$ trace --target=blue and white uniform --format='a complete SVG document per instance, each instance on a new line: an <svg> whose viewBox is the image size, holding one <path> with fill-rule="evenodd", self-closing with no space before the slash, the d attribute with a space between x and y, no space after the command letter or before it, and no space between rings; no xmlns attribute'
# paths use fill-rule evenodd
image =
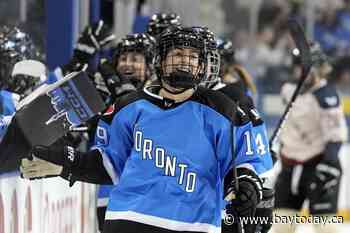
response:
<svg viewBox="0 0 350 233"><path fill-rule="evenodd" d="M115 106L114 116L110 128L110 140L107 146L97 145L96 147L103 159L103 165L116 186L111 193L105 220L122 220L131 221L176 231L221 232L221 211L223 192L223 179L232 166L248 168L258 173L264 168L257 152L251 123L246 115L237 111L235 105L225 96L217 92L199 88L189 100L179 103L174 103L154 94L151 87L142 91L130 94L119 99Z"/></svg>
<svg viewBox="0 0 350 233"><path fill-rule="evenodd" d="M94 145L99 146L104 146L108 145L110 136L109 135L109 130L110 126L114 113L114 104L107 109L107 110L98 121L98 125L96 131L94 142ZM98 191L97 207L106 207L108 203L110 193L114 186L115 185L100 185Z"/></svg>

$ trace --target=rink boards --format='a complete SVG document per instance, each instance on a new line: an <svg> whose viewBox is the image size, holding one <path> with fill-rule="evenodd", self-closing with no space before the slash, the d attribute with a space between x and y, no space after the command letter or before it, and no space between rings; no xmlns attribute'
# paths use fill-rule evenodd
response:
<svg viewBox="0 0 350 233"><path fill-rule="evenodd" d="M44 180L30 181L19 178L17 172L0 176L0 233L58 233L95 233L95 220L94 216L95 202L95 186L81 183L77 183L71 188L69 188L68 182L60 178L52 178Z"/></svg>

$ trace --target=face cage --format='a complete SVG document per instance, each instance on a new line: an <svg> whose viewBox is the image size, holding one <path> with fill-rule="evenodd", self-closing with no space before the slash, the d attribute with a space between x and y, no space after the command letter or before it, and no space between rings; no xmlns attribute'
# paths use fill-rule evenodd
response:
<svg viewBox="0 0 350 233"><path fill-rule="evenodd" d="M26 95L32 92L35 88L36 84L40 82L40 80L41 79L23 75L18 75L14 77L11 77L9 82L8 85L8 89L12 92L22 95L22 94Z"/></svg>
<svg viewBox="0 0 350 233"><path fill-rule="evenodd" d="M13 66L18 62L22 60L22 58L18 56L17 57L17 53L12 51L7 51L2 54L0 54L0 76L1 88L4 89L8 89L12 77L11 77Z"/></svg>
<svg viewBox="0 0 350 233"><path fill-rule="evenodd" d="M203 81L201 83L202 86L209 88L214 84L216 84L220 79L219 73L220 71L220 57L219 53L215 50L213 51L208 51L207 54L207 59L206 72L204 75Z"/></svg>
<svg viewBox="0 0 350 233"><path fill-rule="evenodd" d="M7 57L3 57L1 58L0 59L0 83L1 89L5 89L11 92L13 92L19 94L29 94L40 80L37 78L21 75L17 75L14 77L12 77L12 71L13 67L17 62L22 60L17 57L13 57L11 58Z"/></svg>
<svg viewBox="0 0 350 233"><path fill-rule="evenodd" d="M150 28L149 26L148 32L151 36L156 37L162 33L167 27L168 26L159 25L153 24L155 25L150 25Z"/></svg>
<svg viewBox="0 0 350 233"><path fill-rule="evenodd" d="M192 80L190 82L190 86L194 87L200 84L200 83L204 78L204 72L203 67L205 67L207 62L204 50L205 49L200 47L200 42L194 41L195 45L196 46L192 46L190 41L186 40L176 41L175 43L174 39L170 37L162 40L159 50L159 55L156 69L159 77L171 86L169 81L170 75L176 71L183 71L187 72L192 76ZM179 58L175 58L175 56L171 56L171 64L166 64L168 55L172 50L177 49L183 49L185 48L193 49L195 50L199 50L198 58L198 62L196 66L191 63L195 63L194 59L189 56L182 56L180 63L174 64L175 62L180 60ZM190 80L186 80L187 83ZM177 86L173 88L178 88ZM169 73L166 71L170 71ZM162 64L165 63L165 65Z"/></svg>

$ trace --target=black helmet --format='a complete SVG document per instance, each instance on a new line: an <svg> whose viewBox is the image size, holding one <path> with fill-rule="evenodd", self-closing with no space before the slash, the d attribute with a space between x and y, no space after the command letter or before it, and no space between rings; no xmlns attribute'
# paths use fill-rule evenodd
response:
<svg viewBox="0 0 350 233"><path fill-rule="evenodd" d="M179 88L184 90L180 91L182 92L187 89L196 87L202 80L204 76L204 71L206 64L206 42L203 34L199 32L196 28L192 27L169 27L160 35L158 39L158 43L156 69L158 77L170 86L174 88ZM192 65L189 58L187 64L166 64L165 67L161 67L163 62L166 60L168 53L174 49L182 49L184 48L190 48L198 50L198 65L195 67ZM167 66L171 66L171 73L167 73L162 70L167 68ZM185 65L186 69L182 70Z"/></svg>
<svg viewBox="0 0 350 233"><path fill-rule="evenodd" d="M4 27L1 32L0 45L0 85L1 89L5 89L9 91L14 92L18 94L24 94L24 92L32 88L37 84L38 80L33 77L29 77L21 75L19 75L12 77L12 71L15 64L20 61L30 59L35 59L38 54L30 37L25 33L24 33L17 28L12 28Z"/></svg>
<svg viewBox="0 0 350 233"><path fill-rule="evenodd" d="M233 64L236 62L235 59L235 52L232 41L228 40L218 39L217 42L217 48L221 58L222 63Z"/></svg>
<svg viewBox="0 0 350 233"><path fill-rule="evenodd" d="M115 66L118 61L119 56L123 53L128 52L138 52L144 54L146 61L147 65L153 64L154 53L156 42L154 38L153 37L143 33L139 33L135 34L131 34L127 35L120 40L117 44L114 50L115 51L113 57Z"/></svg>
<svg viewBox="0 0 350 233"><path fill-rule="evenodd" d="M157 14L153 14L148 24L147 33L153 36L157 36L163 32L167 27L172 26L179 26L181 25L180 20L180 16L179 16L175 13L168 13L170 14L165 13L161 13Z"/></svg>

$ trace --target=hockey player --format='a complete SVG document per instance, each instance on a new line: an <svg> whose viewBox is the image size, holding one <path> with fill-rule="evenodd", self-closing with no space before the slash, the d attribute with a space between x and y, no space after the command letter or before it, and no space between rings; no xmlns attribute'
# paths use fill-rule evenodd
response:
<svg viewBox="0 0 350 233"><path fill-rule="evenodd" d="M220 76L223 83L230 84L244 91L244 93L248 95L253 98L257 90L252 78L246 70L239 64L237 62L235 58L235 54L232 42L228 40L222 40L217 40L217 45L218 51L220 55L221 60L220 71Z"/></svg>
<svg viewBox="0 0 350 233"><path fill-rule="evenodd" d="M48 76L53 77L50 81L54 82L68 73L74 71L81 70L95 54L104 46L113 40L114 38L113 34L111 34L102 21L87 27L79 38L76 48L75 47L73 57L69 63L62 68L58 68ZM17 122L16 117L14 117L8 127L5 135L4 135L0 145L0 173L11 171L19 168L20 159L28 155L31 149L20 129ZM24 84L27 82L9 82L17 89L23 86L17 84ZM11 48L17 44L12 42L5 44L6 49ZM23 32L16 36L15 37L17 42L22 38L28 38L23 36ZM23 49L28 47L23 46L22 45L18 51L23 51ZM5 66L10 64L3 59Z"/></svg>
<svg viewBox="0 0 350 233"><path fill-rule="evenodd" d="M283 216L295 216L302 207L305 200L309 200L309 210L311 215L318 216L326 216L335 215L337 211L337 207L339 186L342 170L338 156L342 143L347 139L347 128L339 97L334 86L330 85L327 81L327 74L331 71L331 67L327 61L327 59L318 46L314 44L311 48L312 58L314 64L303 88L302 94L298 98L294 104L287 122L280 136L281 144L280 157L282 165L282 170L277 179L276 186L276 214ZM296 85L301 72L301 58L296 54L294 57L293 74L294 81L287 83L281 87L281 95L284 102L288 101ZM336 224L317 224L315 230L320 233L337 232ZM279 233L295 232L295 225L277 224L274 227L274 232Z"/></svg>
<svg viewBox="0 0 350 233"><path fill-rule="evenodd" d="M104 79L111 94L110 98L112 101L132 91L136 91L138 89L142 89L145 82L150 76L153 69L153 61L155 45L155 42L153 38L145 34L130 34L121 39L121 40L116 46L112 62L104 61L100 68L100 72ZM95 133L95 145L107 145L109 140L109 129L112 119L114 109L112 105L99 119L97 129L92 129ZM99 229L102 233L106 208L109 198L109 194L113 187L112 185L101 185L98 192L97 212ZM36 164L38 168L37 173L27 178L41 178L60 174L55 172L59 171L58 166L46 161L37 159L31 163L32 165Z"/></svg>
<svg viewBox="0 0 350 233"><path fill-rule="evenodd" d="M109 143L107 146L100 146L84 155L67 146L58 152L39 146L32 151L34 156L61 165L62 175L71 180L80 180L98 183L118 183L111 193L103 232L220 232L221 218L221 207L223 191L223 178L232 165L236 166L240 178L238 194L247 197L247 201L258 203L261 197L261 182L257 175L260 171L262 166L255 151L255 144L250 135L251 126L243 112L237 111L235 104L222 94L199 87L205 64L205 43L201 35L191 28L172 28L164 32L159 39L158 60L158 76L161 80L161 86L154 86L122 97L116 102ZM31 167L22 167L25 173L30 174ZM226 197L233 197L230 191ZM233 183L229 190L233 188Z"/></svg>
<svg viewBox="0 0 350 233"><path fill-rule="evenodd" d="M151 76L153 69L155 42L153 38L145 34L131 34L126 36L117 44L113 58L112 67L104 62L102 74L110 91L113 103L117 98L130 92L142 89L146 81ZM109 130L113 117L115 108L113 104L100 118L95 135L95 145L100 146L104 146L108 145L110 134ZM98 225L100 232L103 232L103 225L107 206L110 193L113 187L112 185L100 185L98 193L97 209ZM115 70L110 69L115 67Z"/></svg>
<svg viewBox="0 0 350 233"><path fill-rule="evenodd" d="M18 167L19 161L15 161L9 158L8 152L17 150L9 144L8 139L4 138L7 133L8 129L16 110L16 106L21 97L31 92L34 86L38 84L39 79L30 76L16 75L12 75L14 65L18 62L27 59L33 59L36 54L34 46L29 36L21 31L17 28L13 28L3 27L0 38L0 89L0 141L2 146L0 146L0 174L6 172L12 171L16 167ZM29 149L24 142L23 145L18 146L18 152L29 151ZM13 137L20 138L21 136L20 132ZM13 127L9 130L12 131Z"/></svg>
<svg viewBox="0 0 350 233"><path fill-rule="evenodd" d="M115 51L113 57L112 62L103 61L100 70L111 95L113 100L129 91L133 91L137 89L142 89L146 82L152 75L154 71L153 68L153 64L155 43L156 43L154 38L146 34L129 34L120 41L113 50Z"/></svg>

